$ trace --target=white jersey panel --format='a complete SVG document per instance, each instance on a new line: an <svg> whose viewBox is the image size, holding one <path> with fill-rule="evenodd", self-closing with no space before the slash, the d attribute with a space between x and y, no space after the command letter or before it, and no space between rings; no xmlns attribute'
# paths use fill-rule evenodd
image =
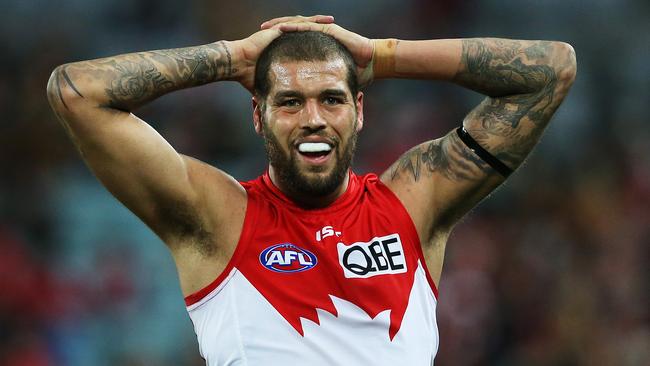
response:
<svg viewBox="0 0 650 366"><path fill-rule="evenodd" d="M307 364L311 366L352 365L387 365L431 366L438 347L438 333L435 314L436 300L428 282L423 268L419 262L406 311L399 331L391 342L389 335L390 310L383 311L373 318L354 303L331 295L338 316L317 308L319 324L303 318L301 320L304 332L304 338L287 321L235 267L223 282L203 299L187 308L198 338L200 351L209 366L234 365L282 365Z"/></svg>

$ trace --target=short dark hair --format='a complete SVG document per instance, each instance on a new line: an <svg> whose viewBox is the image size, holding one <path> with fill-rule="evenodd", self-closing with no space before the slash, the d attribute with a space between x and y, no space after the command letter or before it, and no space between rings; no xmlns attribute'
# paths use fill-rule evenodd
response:
<svg viewBox="0 0 650 366"><path fill-rule="evenodd" d="M258 59L255 67L254 88L255 95L265 100L272 86L269 79L269 70L272 63L278 61L325 61L337 58L342 58L347 68L347 83L354 99L359 89L355 62L349 50L335 38L325 33L313 31L296 32L284 33L274 40L263 50Z"/></svg>

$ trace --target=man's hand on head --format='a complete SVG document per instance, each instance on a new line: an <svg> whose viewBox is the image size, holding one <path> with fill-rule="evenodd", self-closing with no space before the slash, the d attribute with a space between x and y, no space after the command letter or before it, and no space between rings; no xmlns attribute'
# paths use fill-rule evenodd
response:
<svg viewBox="0 0 650 366"><path fill-rule="evenodd" d="M374 47L372 40L355 33L347 30L334 23L334 17L316 15L318 16L308 17L297 16L276 18L262 23L261 27L263 30L270 29L276 29L282 32L313 31L323 32L332 36L342 43L351 53L356 63L358 80L361 87L367 86L371 82L373 77L372 66Z"/></svg>
<svg viewBox="0 0 650 366"><path fill-rule="evenodd" d="M239 61L235 64L233 72L237 81L253 94L255 67L257 60L264 49L276 38L283 33L278 29L265 29L255 33L244 39L230 43L233 49L233 57Z"/></svg>

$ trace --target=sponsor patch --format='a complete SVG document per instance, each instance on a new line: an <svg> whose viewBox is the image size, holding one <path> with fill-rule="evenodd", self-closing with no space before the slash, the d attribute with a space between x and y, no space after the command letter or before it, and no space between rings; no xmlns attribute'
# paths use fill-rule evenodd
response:
<svg viewBox="0 0 650 366"><path fill-rule="evenodd" d="M404 273L407 271L406 262L400 237L397 233L381 237L376 237L368 242L358 242L348 245L338 242L337 247L339 262L343 269L345 278L366 278L384 274L393 274Z"/></svg>
<svg viewBox="0 0 650 366"><path fill-rule="evenodd" d="M311 269L317 264L317 259L315 255L308 251L290 243L283 243L268 247L261 252L259 259L261 264L266 268L275 272L285 272L283 273L299 272Z"/></svg>

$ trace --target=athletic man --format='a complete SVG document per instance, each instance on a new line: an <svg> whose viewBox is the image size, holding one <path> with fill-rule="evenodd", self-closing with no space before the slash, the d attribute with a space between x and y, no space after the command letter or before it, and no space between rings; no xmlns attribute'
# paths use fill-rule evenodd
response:
<svg viewBox="0 0 650 366"><path fill-rule="evenodd" d="M446 240L455 223L517 168L535 145L551 117L567 93L576 75L574 50L567 43L497 39L429 40L425 41L371 40L335 25L331 16L277 18L262 24L262 30L242 40L178 49L136 53L58 66L47 84L50 103L90 168L114 196L136 214L168 245L178 268L180 283L199 341L200 352L209 365L239 364L262 365L298 364L323 365L431 365L438 346L435 305ZM167 92L222 80L236 80L253 93L254 130L265 139L269 169L255 181L239 183L221 170L176 152L158 133L130 112ZM357 136L363 125L363 95L359 88L379 78L445 79L488 96L449 134L413 147L381 175L357 176L349 170Z"/></svg>

